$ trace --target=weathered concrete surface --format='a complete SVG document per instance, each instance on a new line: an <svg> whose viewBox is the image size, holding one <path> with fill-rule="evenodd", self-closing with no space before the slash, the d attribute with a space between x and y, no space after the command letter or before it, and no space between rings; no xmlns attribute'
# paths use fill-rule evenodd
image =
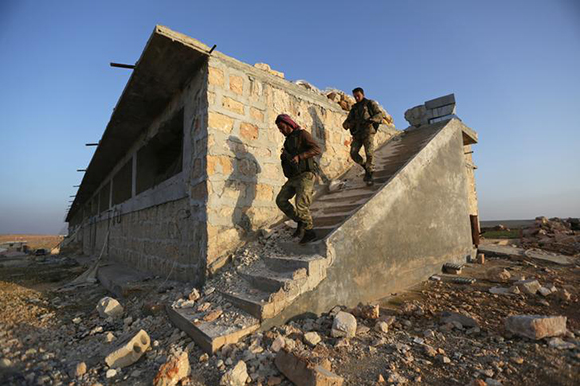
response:
<svg viewBox="0 0 580 386"><path fill-rule="evenodd" d="M341 386L344 382L343 378L329 371L318 365L309 364L307 360L300 357L296 354L282 349L278 353L275 359L275 363L280 372L281 372L296 385L305 386Z"/></svg>
<svg viewBox="0 0 580 386"><path fill-rule="evenodd" d="M278 323L292 316L307 312L321 313L326 311L336 304L353 306L360 302L376 300L422 280L439 271L445 262L463 263L475 253L472 244L469 216L468 187L463 150L462 123L456 119L424 127L419 130L431 130L434 137L379 191L360 209L329 235L325 241L334 249L333 261L327 271L327 278L307 296L303 296L274 319L266 322L265 327Z"/></svg>
<svg viewBox="0 0 580 386"><path fill-rule="evenodd" d="M546 251L536 250L527 250L520 248L502 245L487 244L478 246L478 250L489 256L499 256L517 259L521 259L526 257L550 262L561 265L567 265L574 264L575 260L571 257L555 253L551 253Z"/></svg>
<svg viewBox="0 0 580 386"><path fill-rule="evenodd" d="M117 263L109 263L100 267L97 272L97 278L102 285L116 296L125 298L134 293L149 289L150 285L145 280L153 275L144 273Z"/></svg>

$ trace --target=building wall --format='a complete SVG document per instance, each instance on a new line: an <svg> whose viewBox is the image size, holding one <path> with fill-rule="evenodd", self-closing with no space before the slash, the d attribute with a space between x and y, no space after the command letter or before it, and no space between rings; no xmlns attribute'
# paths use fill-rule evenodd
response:
<svg viewBox="0 0 580 386"><path fill-rule="evenodd" d="M347 114L336 104L324 96L264 71L216 52L209 60L208 83L208 149L206 169L208 177L208 263L234 250L248 234L281 218L282 214L275 205L275 198L286 179L282 173L279 156L284 139L274 124L276 116L281 113L287 113L312 134L322 147L323 154L319 161L323 178L336 178L352 165L349 155L350 134L341 127ZM377 142L381 143L392 136L394 131L377 133Z"/></svg>
<svg viewBox="0 0 580 386"><path fill-rule="evenodd" d="M95 197L127 162L133 162L131 198L103 212L87 204L85 210L71 221L74 227L81 225L82 229L77 237L82 243L84 254L99 255L109 232L109 242L103 253L111 259L141 270L169 276L174 279L201 283L205 278L207 240L206 229L206 212L205 205L207 200L206 175L202 168L207 147L207 135L204 124L207 120L207 67L203 67L184 90L173 98L161 115L154 120L95 192ZM183 150L182 171L140 194L136 194L136 153L158 133L159 129L183 108Z"/></svg>

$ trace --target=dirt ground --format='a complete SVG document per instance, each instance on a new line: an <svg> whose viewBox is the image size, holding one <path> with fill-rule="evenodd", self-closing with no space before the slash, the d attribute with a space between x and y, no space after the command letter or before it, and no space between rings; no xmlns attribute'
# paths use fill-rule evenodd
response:
<svg viewBox="0 0 580 386"><path fill-rule="evenodd" d="M357 335L350 339L333 338L330 333L334 315L338 311L312 319L300 320L263 332L258 332L208 358L184 333L172 326L161 306L192 291L185 284L151 280L148 290L126 299L118 299L126 310L121 320L100 319L95 307L100 298L112 295L96 283L67 293L54 291L84 271L73 258L61 256L28 258L28 265L0 268L0 385L79 385L114 384L125 385L150 384L160 367L176 349L188 352L192 375L180 383L192 385L218 385L223 374L241 359L247 363L252 385L291 385L272 363L276 354L271 342L282 336L287 344L306 351L314 361L326 361L333 372L341 376L347 385L374 385L383 380L385 384L467 385L477 379L489 385L580 385L580 263L568 267L527 259L521 261L487 256L485 264L466 264L459 276L477 279L474 284L456 284L452 282L456 275L437 274L439 280L428 280L405 292L380 302L380 318L389 324L388 332L376 330L377 319L357 317ZM508 315L566 315L568 333L561 337L567 347L556 347L550 338L535 341L517 336L505 330L503 321ZM109 378L110 370L103 361L104 353L111 344L105 340L109 333L116 337L141 329L147 330L153 344L137 363L118 371ZM489 292L490 287L509 287L521 277L536 279L544 286L553 286L558 290L546 296L523 293L494 294ZM461 313L476 321L477 327L443 322L440 314L445 311ZM312 348L305 344L305 332L316 332L322 340ZM511 278L502 283L496 278L499 266L510 272ZM78 362L87 363L86 374L73 374Z"/></svg>

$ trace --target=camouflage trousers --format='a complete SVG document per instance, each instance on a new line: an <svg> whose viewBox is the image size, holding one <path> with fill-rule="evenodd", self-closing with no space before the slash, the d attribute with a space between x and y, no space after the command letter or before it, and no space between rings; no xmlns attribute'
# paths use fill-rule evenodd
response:
<svg viewBox="0 0 580 386"><path fill-rule="evenodd" d="M311 172L304 172L296 176L288 179L286 183L282 187L276 198L276 203L280 210L289 218L297 222L304 222L306 231L313 228L313 221L310 211L310 207L312 200L314 188L315 174ZM295 207L289 202L295 195Z"/></svg>
<svg viewBox="0 0 580 386"><path fill-rule="evenodd" d="M363 135L353 135L353 139L350 150L350 155L354 162L364 167L367 171L372 172L374 171L374 158L375 146L374 139L375 133L366 133ZM360 150L364 145L366 159L364 162L363 159L359 154Z"/></svg>

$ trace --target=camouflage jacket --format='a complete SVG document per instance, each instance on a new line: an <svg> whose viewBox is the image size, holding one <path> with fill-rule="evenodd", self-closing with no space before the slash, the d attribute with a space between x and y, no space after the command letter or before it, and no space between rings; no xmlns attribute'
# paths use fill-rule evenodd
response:
<svg viewBox="0 0 580 386"><path fill-rule="evenodd" d="M345 130L350 130L352 135L372 133L376 132L376 127L382 122L383 116L382 110L375 101L364 98L363 100L355 104L350 111L346 120L344 121L343 126Z"/></svg>

